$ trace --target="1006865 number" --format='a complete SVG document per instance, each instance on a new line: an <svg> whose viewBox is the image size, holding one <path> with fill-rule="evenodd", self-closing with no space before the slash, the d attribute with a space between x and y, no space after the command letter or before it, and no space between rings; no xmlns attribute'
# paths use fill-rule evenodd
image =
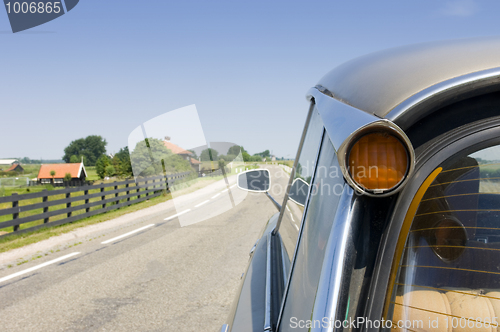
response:
<svg viewBox="0 0 500 332"><path fill-rule="evenodd" d="M41 14L46 13L48 14L53 13L57 14L61 12L61 2L59 1L57 2L15 2L11 3L11 2L6 3L7 11L9 15L11 12L16 14L21 13L27 14L28 13L34 14L37 13Z"/></svg>

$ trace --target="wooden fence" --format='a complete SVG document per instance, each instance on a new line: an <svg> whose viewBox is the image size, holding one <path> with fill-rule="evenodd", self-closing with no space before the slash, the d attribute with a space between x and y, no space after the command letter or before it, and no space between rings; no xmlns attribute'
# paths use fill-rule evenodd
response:
<svg viewBox="0 0 500 332"><path fill-rule="evenodd" d="M155 197L161 194L163 189L167 189L177 181L188 175L192 172L185 172L170 175L166 178L162 176L140 178L136 181L128 180L117 182L54 190L20 195L16 194L0 198L0 206L10 202L12 207L0 209L0 218L5 216L12 215L12 219L0 223L0 230L9 227L13 227L13 231L0 236L0 238L13 234L28 232L43 228L47 228L72 222L95 215L110 211ZM31 223L27 228L20 229L20 225ZM32 202L36 199L41 200L40 202Z"/></svg>

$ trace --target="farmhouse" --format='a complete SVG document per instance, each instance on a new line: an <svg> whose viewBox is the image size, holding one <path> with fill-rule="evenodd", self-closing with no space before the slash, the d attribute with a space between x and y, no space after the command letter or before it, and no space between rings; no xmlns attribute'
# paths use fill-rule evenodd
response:
<svg viewBox="0 0 500 332"><path fill-rule="evenodd" d="M43 184L54 184L63 183L66 174L71 174L72 181L85 181L87 174L84 166L82 161L82 163L50 164L45 164L41 165L38 176L38 181Z"/></svg>
<svg viewBox="0 0 500 332"><path fill-rule="evenodd" d="M199 166L201 163L197 160L193 158L192 159L193 153L180 147L175 144L171 143L169 137L165 137L165 139L163 142L166 148L172 151L172 153L176 154L182 157L186 160L190 162L191 166L197 173L200 171Z"/></svg>

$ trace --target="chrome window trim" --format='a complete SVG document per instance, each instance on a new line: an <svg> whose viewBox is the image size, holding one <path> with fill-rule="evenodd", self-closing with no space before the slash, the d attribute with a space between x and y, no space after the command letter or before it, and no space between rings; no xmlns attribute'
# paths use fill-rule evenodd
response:
<svg viewBox="0 0 500 332"><path fill-rule="evenodd" d="M272 295L271 288L271 280L272 276L271 265L271 241L272 233L267 233L267 253L266 260L267 258L266 265L266 281L265 306L264 327L264 331L272 331L271 312Z"/></svg>
<svg viewBox="0 0 500 332"><path fill-rule="evenodd" d="M333 226L330 233L327 245L314 305L312 320L323 322L324 317L328 317L331 321L336 319L335 316L338 310L338 304L341 292L343 267L345 263L345 256L347 240L352 219L352 204L354 192L349 186L345 186L339 202L337 212L333 221ZM333 331L333 325L316 327L313 323L314 327L309 331L314 332L320 332Z"/></svg>
<svg viewBox="0 0 500 332"><path fill-rule="evenodd" d="M454 95L500 83L500 67L489 69L475 72L460 76L438 83L416 93L395 107L386 114L385 118L395 123L403 129L407 129L416 121L418 116L423 116L417 112L413 112L414 109L434 97L447 93L454 94Z"/></svg>
<svg viewBox="0 0 500 332"><path fill-rule="evenodd" d="M326 95L318 90L318 88L311 88L307 95L308 99L314 99L315 104L322 119L325 128L335 149L337 149L356 131L360 128L382 119L374 115L369 114Z"/></svg>
<svg viewBox="0 0 500 332"><path fill-rule="evenodd" d="M306 204L301 220L299 233L297 239L297 243L295 247L293 257L290 266L288 275L287 280L281 301L280 311L278 317L276 324L276 331L279 331L280 327L281 319L283 314L285 302L286 297L287 297L290 285L291 277L293 273L294 268L299 245L300 239L302 235L304 226L304 220L307 214L308 209L310 200L309 199L311 191L314 186L310 185L307 195ZM320 154L322 145L324 140L327 135L325 128L323 126L323 132L320 139L316 154L315 161L315 168L311 180L313 184L316 176L316 169ZM283 204L283 209L287 208ZM313 106L314 109L314 103Z"/></svg>
<svg viewBox="0 0 500 332"><path fill-rule="evenodd" d="M286 256L285 250L283 244L281 240L281 236L279 234L275 235L279 237L279 241L281 248L280 247L281 254L282 266L283 274L282 272L283 278L283 285L285 286L287 283L288 278L289 274L287 270L287 267L285 263L285 259L289 259Z"/></svg>

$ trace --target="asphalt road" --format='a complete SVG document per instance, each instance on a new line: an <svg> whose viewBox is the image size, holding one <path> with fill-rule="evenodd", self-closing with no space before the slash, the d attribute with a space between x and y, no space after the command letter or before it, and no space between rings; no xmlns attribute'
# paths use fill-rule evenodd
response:
<svg viewBox="0 0 500 332"><path fill-rule="evenodd" d="M35 260L0 271L0 331L219 331L221 325L225 323L244 271L248 262L249 252L267 221L277 210L264 194L251 193L245 194L235 186L230 191L237 201L240 196L241 203L228 210L227 205L229 192L221 192L219 183L183 197L179 204L190 211L180 217L186 217L188 226L181 227L178 217L170 218L180 211L172 206L154 215L127 223L108 231L94 234L78 245L54 252ZM281 204L283 196L288 177L279 166L269 166L272 176L273 194ZM206 220L194 223L197 218Z"/></svg>

